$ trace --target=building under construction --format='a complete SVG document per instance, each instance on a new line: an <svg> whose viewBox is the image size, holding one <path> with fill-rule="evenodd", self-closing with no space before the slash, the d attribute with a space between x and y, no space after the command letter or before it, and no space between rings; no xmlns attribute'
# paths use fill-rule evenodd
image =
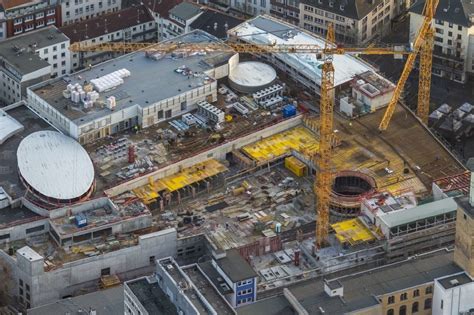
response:
<svg viewBox="0 0 474 315"><path fill-rule="evenodd" d="M224 256L225 250L236 249L255 269L259 279L258 290L264 293L304 278L319 277L343 270L378 265L453 243L457 205L451 198L447 183L464 174L465 168L405 106L396 107L388 131L379 133L379 126L387 100L370 108L360 103L357 115L335 115L331 146L333 157L331 161L332 186L329 205L331 223L327 246L314 253L317 198L312 187L318 170L316 157L321 151L319 115L311 109L318 103L312 92L320 82L320 60L301 55L277 54L262 59L270 73L266 82L246 81L243 76L228 82L228 77L240 62L255 58L247 54L197 51L189 54L162 54L139 51L62 78L44 82L29 89L28 108L21 102L3 110L9 121L17 121L9 130L0 129L0 169L9 171L0 180L3 189L0 194L0 242L5 245L0 256L14 272L13 296L18 296L20 283L42 282L21 302L24 308L41 305L98 285L100 276L118 275L124 279L152 270L155 260L170 257L184 264L196 263L200 256ZM88 197L60 202L51 199L46 205L40 198L34 198L32 188L19 181L18 165L25 161L15 154L22 140L37 131L52 130L51 125L83 144L80 160L71 159L69 168L77 172L62 184L65 191L82 188ZM367 83L388 93L393 87L368 64L354 56L338 55L334 57L336 100L356 94ZM236 27L233 32L250 32L253 40L259 39L258 30L276 26L289 29L276 35L283 43L307 39L324 47L324 40L291 26L263 16ZM184 42L219 41L204 32L194 32L181 36ZM85 169L90 176L83 187L76 182L81 161L94 167ZM302 73L283 70L282 59L287 67L295 64L306 65ZM63 148L49 147L51 156L60 156ZM53 180L45 176L40 186L50 188ZM169 79L156 82L156 72ZM433 180L438 178L439 187L432 189ZM334 111L342 111L337 101ZM301 85L312 90L302 91Z"/></svg>

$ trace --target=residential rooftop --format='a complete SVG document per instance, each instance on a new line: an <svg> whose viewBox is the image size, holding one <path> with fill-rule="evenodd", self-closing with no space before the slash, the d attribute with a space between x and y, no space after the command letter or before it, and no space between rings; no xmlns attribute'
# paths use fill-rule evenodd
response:
<svg viewBox="0 0 474 315"><path fill-rule="evenodd" d="M337 14L338 15L346 17L353 19L359 20L366 16L383 1L381 0L367 1L369 0L322 0L302 0L301 2L320 9Z"/></svg>
<svg viewBox="0 0 474 315"><path fill-rule="evenodd" d="M50 26L39 30L30 32L26 34L14 37L1 42L0 45L0 56L4 59L18 71L21 76L50 66L48 62L40 58L34 51L38 49L68 41L68 38L63 34L54 26Z"/></svg>
<svg viewBox="0 0 474 315"><path fill-rule="evenodd" d="M196 18L190 25L190 29L200 29L220 39L223 39L227 37L227 31L235 27L243 22L243 20L216 10L210 9L206 9L203 13Z"/></svg>
<svg viewBox="0 0 474 315"><path fill-rule="evenodd" d="M141 24L149 22L154 22L154 19L150 12L145 5L131 7L115 12L79 22L70 24L66 26L61 27L60 30L62 32L70 39L71 43L79 42L99 37L105 35L110 34Z"/></svg>
<svg viewBox="0 0 474 315"><path fill-rule="evenodd" d="M84 83L122 69L130 71L131 76L124 79L124 83L111 90L101 92L99 100L105 103L105 99L111 96L115 96L116 102L115 111L138 106L143 108L202 86L213 79L204 74L204 72L225 63L232 54L216 52L203 55L199 54L185 57L169 54L158 60L147 57L144 50L117 58L100 64L94 67L55 80L51 80L31 88L36 94L69 119L80 126L96 119L110 115L111 110L102 106L95 105L91 108L87 109L62 96L68 84ZM215 37L199 30L189 33L173 39L182 42L213 42L218 41ZM195 74L186 76L174 70L184 65ZM160 78L156 75L160 73ZM163 76L167 80L162 80Z"/></svg>
<svg viewBox="0 0 474 315"><path fill-rule="evenodd" d="M313 44L323 48L325 44L325 40L313 34L311 34L293 25L268 16L264 15L249 20L229 30L229 34L249 43L264 44ZM374 70L371 66L356 57L348 55L333 55L333 64L335 69L334 80L334 85L338 86L344 83L351 81L355 75ZM318 59L314 53L300 54L275 53L276 56L302 73L307 77L310 78L320 85L323 59Z"/></svg>
<svg viewBox="0 0 474 315"><path fill-rule="evenodd" d="M474 23L472 16L474 13L474 2L469 0L440 0L437 7L434 18L438 20L444 21L465 27L471 27ZM422 15L423 10L425 4L425 0L416 1L410 9L410 13L411 12Z"/></svg>
<svg viewBox="0 0 474 315"><path fill-rule="evenodd" d="M127 282L127 285L135 296L140 302L142 306L146 309L149 314L153 314L172 315L178 314L176 306L172 303L167 295L163 291L156 282L151 283L145 278L140 278L140 279Z"/></svg>
<svg viewBox="0 0 474 315"><path fill-rule="evenodd" d="M171 9L169 12L170 15L173 15L185 21L195 16L201 12L201 8L199 5L189 2L182 2Z"/></svg>

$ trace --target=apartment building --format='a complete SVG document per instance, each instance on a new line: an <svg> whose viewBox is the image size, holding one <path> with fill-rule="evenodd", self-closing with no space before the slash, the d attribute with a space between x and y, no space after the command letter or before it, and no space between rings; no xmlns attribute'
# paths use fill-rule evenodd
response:
<svg viewBox="0 0 474 315"><path fill-rule="evenodd" d="M77 23L71 24L60 28L61 31L70 39L71 43L97 44L115 41L138 42L153 42L157 40L157 23L149 10L143 5L135 7L132 7ZM94 65L104 61L121 55L121 53L105 52L75 52L71 54L71 66L73 70L81 69L90 65Z"/></svg>
<svg viewBox="0 0 474 315"><path fill-rule="evenodd" d="M122 7L122 3L121 0L61 0L61 15L62 25L66 25L93 18L103 14L119 11Z"/></svg>
<svg viewBox="0 0 474 315"><path fill-rule="evenodd" d="M335 27L336 41L363 45L373 40L379 39L390 30L391 21L397 13L397 7L394 0L368 0L364 1L352 0L302 0L299 6L300 13L299 18L299 26L307 30L325 36L327 29L328 23L332 23Z"/></svg>
<svg viewBox="0 0 474 315"><path fill-rule="evenodd" d="M159 40L164 40L172 38L189 32L191 23L197 19L201 15L202 11L200 6L196 4L188 2L183 2L178 4L169 10L167 14L159 17Z"/></svg>
<svg viewBox="0 0 474 315"><path fill-rule="evenodd" d="M0 102L4 104L11 104L19 101L25 97L27 87L50 78L64 75L70 72L70 62L69 39L58 31L56 27L52 26L40 30L19 36L6 40L0 43L0 54L1 58L0 73Z"/></svg>
<svg viewBox="0 0 474 315"><path fill-rule="evenodd" d="M435 29L432 74L458 82L463 83L474 74L474 3L460 0L440 0L437 9L433 23ZM423 12L424 1L417 1L410 10L410 40L413 41L423 21L422 10Z"/></svg>
<svg viewBox="0 0 474 315"><path fill-rule="evenodd" d="M245 14L254 16L262 14L270 14L271 2L271 0L232 0L231 3L231 8L235 10L239 11Z"/></svg>
<svg viewBox="0 0 474 315"><path fill-rule="evenodd" d="M39 29L50 25L61 26L61 8L55 1L51 0L32 1L28 0L12 0L8 1L2 1L0 4L0 40L1 40Z"/></svg>
<svg viewBox="0 0 474 315"><path fill-rule="evenodd" d="M300 1L298 0L270 0L271 4L270 13L273 16L283 20L290 23L297 25L299 24L299 19L300 11L299 7Z"/></svg>

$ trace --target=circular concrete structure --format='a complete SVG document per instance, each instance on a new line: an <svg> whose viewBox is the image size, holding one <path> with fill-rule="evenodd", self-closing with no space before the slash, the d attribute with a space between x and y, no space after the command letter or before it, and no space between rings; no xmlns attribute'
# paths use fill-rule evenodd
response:
<svg viewBox="0 0 474 315"><path fill-rule="evenodd" d="M234 89L240 92L249 94L265 88L273 84L277 76L276 72L273 67L261 62L250 61L246 62L241 62L230 71L229 78L229 85Z"/></svg>
<svg viewBox="0 0 474 315"><path fill-rule="evenodd" d="M342 171L335 176L331 195L331 215L338 217L354 217L358 215L360 211L361 199L363 195L375 193L376 183L372 177L360 172L354 171Z"/></svg>
<svg viewBox="0 0 474 315"><path fill-rule="evenodd" d="M21 180L26 187L37 197L48 203L70 203L78 201L88 197L92 192L94 185L94 168L91 160L88 154L82 146L72 138L55 131L40 131L31 134L21 141L17 151L18 168Z"/></svg>

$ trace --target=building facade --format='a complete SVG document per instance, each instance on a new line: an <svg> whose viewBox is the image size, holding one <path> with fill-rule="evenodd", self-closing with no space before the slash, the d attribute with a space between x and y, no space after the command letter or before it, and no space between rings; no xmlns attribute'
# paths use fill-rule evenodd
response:
<svg viewBox="0 0 474 315"><path fill-rule="evenodd" d="M1 4L0 11L0 40L8 38L43 28L51 25L60 26L62 22L61 17L61 7L54 1L47 0L45 1L22 1L10 2L6 1Z"/></svg>
<svg viewBox="0 0 474 315"><path fill-rule="evenodd" d="M177 36L185 34L189 32L191 23L195 21L202 12L200 6L196 4L188 2L182 2L169 10L168 14L160 15L159 20L159 40L164 40L176 37Z"/></svg>
<svg viewBox="0 0 474 315"><path fill-rule="evenodd" d="M61 0L61 15L62 25L67 25L73 23L75 23L93 18L103 14L115 12L120 10L122 6L121 0Z"/></svg>
<svg viewBox="0 0 474 315"><path fill-rule="evenodd" d="M432 24L435 30L433 57L432 73L437 76L443 77L457 82L464 83L474 74L474 5L465 3L459 0L447 1L449 0L441 0L438 5ZM410 41L413 41L423 21L422 11L424 5L424 1L418 1L410 10Z"/></svg>
<svg viewBox="0 0 474 315"><path fill-rule="evenodd" d="M26 97L26 89L30 86L53 77L58 77L70 73L70 62L69 39L59 32L56 27L52 26L40 30L19 36L3 41L0 45L1 66L0 69L0 101L4 104L11 104L19 101Z"/></svg>
<svg viewBox="0 0 474 315"><path fill-rule="evenodd" d="M300 11L299 6L300 0L271 0L271 4L270 13L273 16L286 21L287 22L297 25L299 24L299 19Z"/></svg>
<svg viewBox="0 0 474 315"><path fill-rule="evenodd" d="M91 45L115 41L134 42L155 42L157 39L157 24L154 18L146 7L142 5L137 7L132 7L112 13L93 18L80 22L61 27L60 30L70 39L71 43L78 43ZM104 52L73 52L71 55L71 66L73 70L78 70L119 56L122 53Z"/></svg>
<svg viewBox="0 0 474 315"><path fill-rule="evenodd" d="M359 45L363 45L373 40L379 39L390 31L391 25L391 21L395 16L397 12L394 0L372 0L361 2L362 1L305 0L300 2L299 9L300 13L299 18L299 23L300 27L320 35L326 36L328 22L333 24L337 41L355 44Z"/></svg>

